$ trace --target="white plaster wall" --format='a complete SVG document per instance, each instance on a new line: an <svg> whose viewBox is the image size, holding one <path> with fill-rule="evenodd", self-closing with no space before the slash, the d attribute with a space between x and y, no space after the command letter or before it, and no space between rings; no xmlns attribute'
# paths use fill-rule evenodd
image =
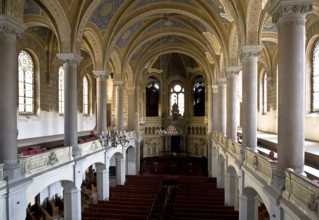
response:
<svg viewBox="0 0 319 220"><path fill-rule="evenodd" d="M257 130L266 132L271 133L276 133L278 132L277 125L278 124L277 119L277 111L270 108L270 109L267 113L267 115L262 115L259 113L258 112L257 125Z"/></svg>
<svg viewBox="0 0 319 220"><path fill-rule="evenodd" d="M41 111L39 115L33 116L28 116L18 115L17 120L18 135L18 139L23 139L32 138L55 135L64 133L64 116L59 116L58 112L53 112ZM96 119L95 114L88 116L84 116L80 113L78 113L78 132L85 131L93 130L96 124Z"/></svg>
<svg viewBox="0 0 319 220"><path fill-rule="evenodd" d="M268 114L266 115L258 115L257 130L261 131L278 134L277 117L277 111L270 109L270 111L266 113ZM317 114L309 114L305 116L305 139L308 140L315 141L319 141L319 132L318 134L319 126L319 115Z"/></svg>
<svg viewBox="0 0 319 220"><path fill-rule="evenodd" d="M319 115L317 114L310 114L306 116L305 121L305 139L310 140L319 141Z"/></svg>

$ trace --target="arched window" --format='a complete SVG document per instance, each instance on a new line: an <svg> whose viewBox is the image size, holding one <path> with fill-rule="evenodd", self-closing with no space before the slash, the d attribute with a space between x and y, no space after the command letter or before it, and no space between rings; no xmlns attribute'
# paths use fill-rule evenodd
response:
<svg viewBox="0 0 319 220"><path fill-rule="evenodd" d="M315 46L313 52L313 65L312 82L312 111L315 112L319 112L319 41L318 41Z"/></svg>
<svg viewBox="0 0 319 220"><path fill-rule="evenodd" d="M205 84L203 83L203 79L204 78L200 77L195 81L193 88L193 94L194 102L193 100L194 110L194 116L205 116Z"/></svg>
<svg viewBox="0 0 319 220"><path fill-rule="evenodd" d="M158 116L159 94L159 88L160 90L159 82L153 77L149 77L148 82L146 88L146 116Z"/></svg>
<svg viewBox="0 0 319 220"><path fill-rule="evenodd" d="M87 76L84 76L83 79L83 114L85 115L89 115L89 87L88 80Z"/></svg>
<svg viewBox="0 0 319 220"><path fill-rule="evenodd" d="M62 66L59 69L59 98L58 96L59 102L59 114L62 115L64 114L64 70Z"/></svg>
<svg viewBox="0 0 319 220"><path fill-rule="evenodd" d="M18 84L19 90L19 113L22 114L34 114L34 63L32 58L30 54L23 50L19 53L18 60L18 70L19 74L18 79L19 86Z"/></svg>
<svg viewBox="0 0 319 220"><path fill-rule="evenodd" d="M268 83L267 85L268 80L267 77L267 73L265 72L263 76L262 87L262 114L265 115L267 114L267 87Z"/></svg>
<svg viewBox="0 0 319 220"><path fill-rule="evenodd" d="M173 84L171 88L170 95L170 108L172 111L175 107L174 106L178 107L178 112L175 112L182 116L184 115L185 108L184 103L184 89L182 85L178 84ZM175 105L176 103L177 105L177 106Z"/></svg>

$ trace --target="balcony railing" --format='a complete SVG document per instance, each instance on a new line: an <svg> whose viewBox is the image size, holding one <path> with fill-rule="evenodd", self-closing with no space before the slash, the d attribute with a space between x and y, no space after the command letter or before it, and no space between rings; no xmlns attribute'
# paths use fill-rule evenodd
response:
<svg viewBox="0 0 319 220"><path fill-rule="evenodd" d="M319 219L319 184L316 183L301 175L296 173L291 169L286 170L285 189L283 193L283 198L284 198L293 204L312 219ZM277 162L247 148L244 150L245 154L245 158L244 165L256 175L257 175L270 186L273 182L275 177L275 173L277 169ZM235 159L239 159L238 154L243 146L225 137L218 132L214 131L210 136L215 144L224 152L229 154Z"/></svg>
<svg viewBox="0 0 319 220"><path fill-rule="evenodd" d="M72 147L68 146L64 147L58 148L41 153L27 156L19 156L19 161L21 172L27 175L31 175L37 172L52 168L54 166L62 164L73 160L72 151ZM82 157L87 155L104 149L104 148L99 140L93 140L85 143L77 144L81 152ZM127 140L129 140L129 146L134 146L135 131L131 131L126 133L127 137ZM0 180L1 182L2 171L2 167L0 163Z"/></svg>

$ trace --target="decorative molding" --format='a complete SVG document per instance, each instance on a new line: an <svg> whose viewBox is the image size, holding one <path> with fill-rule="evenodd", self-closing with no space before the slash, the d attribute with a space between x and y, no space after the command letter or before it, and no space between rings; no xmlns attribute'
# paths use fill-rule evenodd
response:
<svg viewBox="0 0 319 220"><path fill-rule="evenodd" d="M239 49L238 53L241 61L246 58L258 58L260 56L261 52L261 51L263 47L262 45L244 45Z"/></svg>
<svg viewBox="0 0 319 220"><path fill-rule="evenodd" d="M273 4L270 8L269 10L269 14L271 14L273 23L278 23L279 19L288 15L289 16L295 15L297 20L301 18L305 19L306 15L311 12L312 8L312 0L295 0L293 1L278 1L274 3Z"/></svg>
<svg viewBox="0 0 319 220"><path fill-rule="evenodd" d="M80 56L74 53L58 53L57 56L60 61L60 63L64 64L65 63L79 64L83 58Z"/></svg>
<svg viewBox="0 0 319 220"><path fill-rule="evenodd" d="M213 94L214 93L218 93L218 85L212 85Z"/></svg>
<svg viewBox="0 0 319 220"><path fill-rule="evenodd" d="M123 81L113 81L113 85L119 87L124 87L125 85L125 81L121 80Z"/></svg>
<svg viewBox="0 0 319 220"><path fill-rule="evenodd" d="M0 32L3 32L9 34L18 38L22 38L23 34L23 33L27 28L27 26L22 23L17 21L6 15L2 15L4 14L0 15Z"/></svg>
<svg viewBox="0 0 319 220"><path fill-rule="evenodd" d="M109 75L110 77L111 73L110 71L99 70L95 70L91 72L93 73L95 78L100 78L107 79Z"/></svg>
<svg viewBox="0 0 319 220"><path fill-rule="evenodd" d="M231 77L236 76L239 74L240 68L241 67L231 66L230 67L226 67L224 68L226 73L227 78Z"/></svg>
<svg viewBox="0 0 319 220"><path fill-rule="evenodd" d="M317 215L319 216L319 195L311 194L311 196L308 202L308 208L312 211Z"/></svg>
<svg viewBox="0 0 319 220"><path fill-rule="evenodd" d="M127 87L126 90L127 94L130 95L134 95L135 89L135 87Z"/></svg>
<svg viewBox="0 0 319 220"><path fill-rule="evenodd" d="M219 78L218 80L217 78L218 85L221 85L226 84L227 81L226 78Z"/></svg>

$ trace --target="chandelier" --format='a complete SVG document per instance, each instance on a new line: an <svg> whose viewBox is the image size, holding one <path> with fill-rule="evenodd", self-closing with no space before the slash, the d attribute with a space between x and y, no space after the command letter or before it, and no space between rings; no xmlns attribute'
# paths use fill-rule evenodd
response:
<svg viewBox="0 0 319 220"><path fill-rule="evenodd" d="M172 124L170 125L165 129L164 130L162 129L157 130L156 133L160 135L161 136L170 136L179 135L180 133L180 131L175 127L176 126Z"/></svg>
<svg viewBox="0 0 319 220"><path fill-rule="evenodd" d="M127 147L129 143L128 139L127 141L126 133L125 131L121 131L114 130L110 131L102 131L102 133L100 136L100 141L102 145L106 148L111 148L111 147L115 148L119 145L121 145L123 147Z"/></svg>

